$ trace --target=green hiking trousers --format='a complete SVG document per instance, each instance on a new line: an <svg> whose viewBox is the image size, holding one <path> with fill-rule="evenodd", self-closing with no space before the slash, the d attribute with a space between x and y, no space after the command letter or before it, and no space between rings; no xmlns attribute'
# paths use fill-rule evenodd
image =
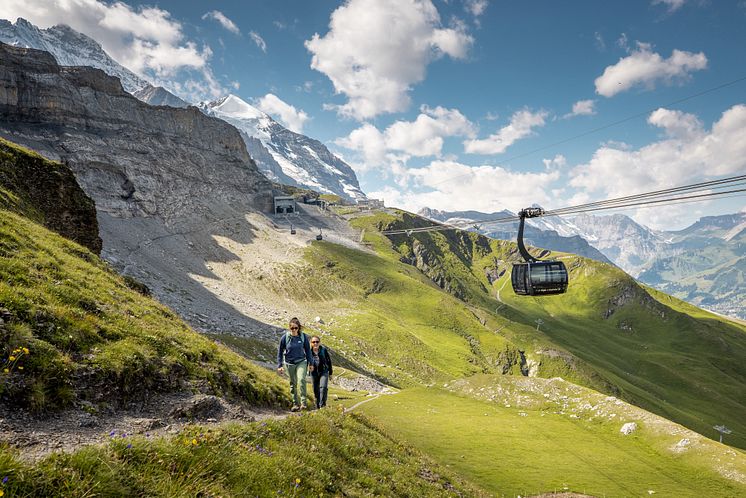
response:
<svg viewBox="0 0 746 498"><path fill-rule="evenodd" d="M293 399L293 405L306 408L307 387L306 381L308 362L304 360L296 364L289 364L285 363L285 370L286 370L290 380L291 395Z"/></svg>

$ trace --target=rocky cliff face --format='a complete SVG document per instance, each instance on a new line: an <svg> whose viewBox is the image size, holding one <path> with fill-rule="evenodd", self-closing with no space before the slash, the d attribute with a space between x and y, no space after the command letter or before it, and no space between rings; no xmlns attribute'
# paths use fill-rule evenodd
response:
<svg viewBox="0 0 746 498"><path fill-rule="evenodd" d="M149 86L148 82L112 59L95 40L62 24L45 29L41 29L24 19L20 18L14 23L0 18L0 42L23 48L32 48L48 52L53 55L59 65L64 66L85 66L98 68L120 79L125 90L131 93Z"/></svg>
<svg viewBox="0 0 746 498"><path fill-rule="evenodd" d="M124 91L118 79L107 75L101 70L83 67L60 67L49 53L0 44L0 136L33 149L45 156L69 164L82 188L95 201L103 246L102 255L123 272L147 284L155 296L190 320L194 326L203 331L262 333L267 327L237 312L197 281L197 277L214 278L209 261L231 262L236 256L221 245L221 236L245 243L255 238L256 227L247 220L247 215L271 209L271 184L256 168L238 131L225 122L205 115L194 107L183 109L149 106ZM211 319L207 324L195 323L194 316L209 310Z"/></svg>
<svg viewBox="0 0 746 498"><path fill-rule="evenodd" d="M84 193L76 181L72 171L64 165L49 161L40 156L4 140L0 138L0 207L7 208L20 213L69 239L81 244L97 254L101 253L102 243L99 235L94 202Z"/></svg>
<svg viewBox="0 0 746 498"><path fill-rule="evenodd" d="M97 209L116 217L156 216L168 222L210 208L214 200L253 208L269 200L270 185L253 163L237 130L223 121L208 117L195 108L179 109L146 105L124 91L118 79L107 75L101 70L83 67L60 67L47 52L0 45L0 134L13 141L27 145L51 158L68 161L85 191L96 201Z"/></svg>

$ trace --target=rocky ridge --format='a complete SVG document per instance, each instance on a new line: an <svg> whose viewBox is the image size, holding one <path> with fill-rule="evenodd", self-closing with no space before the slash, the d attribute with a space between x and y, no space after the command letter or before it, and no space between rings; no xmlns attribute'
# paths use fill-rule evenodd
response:
<svg viewBox="0 0 746 498"><path fill-rule="evenodd" d="M16 22L12 23L8 20L0 19L0 42L23 48L32 48L45 51L52 54L60 66L87 66L101 69L108 74L119 78L124 89L128 92L133 93L149 85L149 82L123 66L110 57L95 40L63 24L44 29L39 28L23 18L18 18Z"/></svg>

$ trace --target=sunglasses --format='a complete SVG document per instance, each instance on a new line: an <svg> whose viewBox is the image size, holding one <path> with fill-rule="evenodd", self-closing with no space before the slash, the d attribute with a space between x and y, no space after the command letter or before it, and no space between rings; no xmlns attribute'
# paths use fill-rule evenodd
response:
<svg viewBox="0 0 746 498"><path fill-rule="evenodd" d="M317 340L313 340L309 342L313 343L319 343L319 341Z"/></svg>
<svg viewBox="0 0 746 498"><path fill-rule="evenodd" d="M290 329L291 330L299 330L299 327L295 326L291 326Z"/></svg>

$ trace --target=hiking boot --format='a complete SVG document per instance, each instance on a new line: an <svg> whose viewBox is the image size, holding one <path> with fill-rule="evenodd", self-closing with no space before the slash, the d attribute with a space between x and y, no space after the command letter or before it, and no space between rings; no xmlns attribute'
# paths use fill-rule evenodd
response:
<svg viewBox="0 0 746 498"><path fill-rule="evenodd" d="M293 405L290 410L292 412L296 412L301 409L300 408L300 407L296 405Z"/></svg>

